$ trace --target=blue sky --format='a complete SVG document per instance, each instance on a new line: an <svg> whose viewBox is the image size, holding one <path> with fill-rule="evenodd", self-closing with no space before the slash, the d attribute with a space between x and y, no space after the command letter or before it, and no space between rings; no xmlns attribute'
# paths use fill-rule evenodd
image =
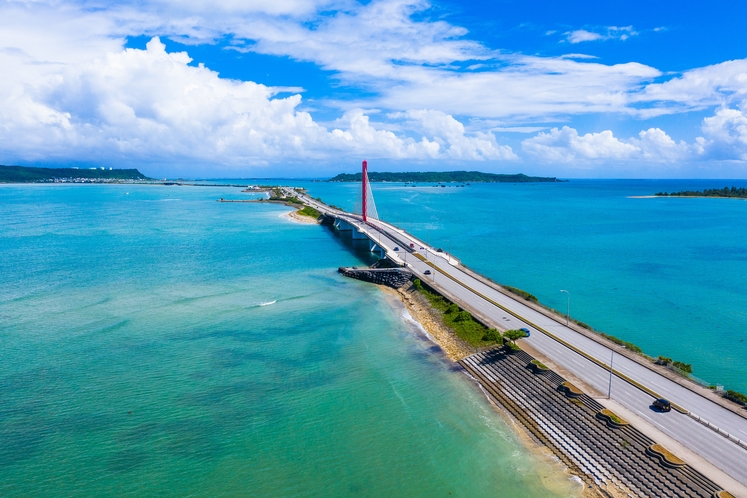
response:
<svg viewBox="0 0 747 498"><path fill-rule="evenodd" d="M278 176L318 177L357 169L361 159L368 158L372 170L431 170L472 169L495 172L520 172L566 177L670 177L743 178L747 172L747 44L742 25L747 15L747 4L736 2L535 2L503 1L479 2L384 0L363 3L345 0L190 0L126 1L112 6L84 0L68 2L0 2L0 65L5 76L0 82L0 164L134 166L151 175L207 177Z"/></svg>

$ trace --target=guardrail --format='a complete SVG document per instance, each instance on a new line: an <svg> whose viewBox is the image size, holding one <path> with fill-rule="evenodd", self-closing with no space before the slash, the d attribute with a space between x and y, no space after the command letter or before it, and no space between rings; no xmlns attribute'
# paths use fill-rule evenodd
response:
<svg viewBox="0 0 747 498"><path fill-rule="evenodd" d="M689 416L703 425L736 444L742 448L747 449L747 441L742 440L736 437L703 419L699 416L691 412L687 412L688 416Z"/></svg>

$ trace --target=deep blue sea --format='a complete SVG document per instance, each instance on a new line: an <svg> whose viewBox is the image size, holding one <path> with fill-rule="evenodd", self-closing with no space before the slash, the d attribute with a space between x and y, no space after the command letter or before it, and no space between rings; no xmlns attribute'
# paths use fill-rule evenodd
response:
<svg viewBox="0 0 747 498"><path fill-rule="evenodd" d="M566 496L579 489L553 464L529 452L466 376L454 370L438 349L404 319L401 308L372 285L338 276L337 266L370 264L369 256L323 227L297 224L283 217L285 206L215 202L219 198L248 198L237 188L115 185L2 185L0 193L0 496L425 496ZM489 249L510 245L515 256L519 242L503 224L494 199L519 189L485 187L429 194L387 187L380 191L380 205L393 215L419 217L435 239L447 233L467 261L503 280L514 282L496 262L502 255L480 258L477 220L484 215L476 212L463 223L449 205L481 208L492 220ZM547 287L536 287L544 264L536 253L523 258L532 275L517 283L545 296ZM348 185L312 185L313 191L344 205L353 193ZM520 186L530 201L540 189ZM534 208L530 205L513 211L525 214ZM579 315L598 305L587 303Z"/></svg>
<svg viewBox="0 0 747 498"><path fill-rule="evenodd" d="M457 256L466 265L499 282L526 290L537 296L542 303L565 312L568 297L559 290L569 290L571 315L601 331L638 345L651 356L663 355L693 365L695 377L747 393L747 200L707 198L630 198L661 192L747 186L747 180L575 180L565 183L498 184L473 184L468 187L405 186L401 184L373 183L373 188L379 215ZM353 210L360 184L333 184L313 182L297 182L327 202Z"/></svg>

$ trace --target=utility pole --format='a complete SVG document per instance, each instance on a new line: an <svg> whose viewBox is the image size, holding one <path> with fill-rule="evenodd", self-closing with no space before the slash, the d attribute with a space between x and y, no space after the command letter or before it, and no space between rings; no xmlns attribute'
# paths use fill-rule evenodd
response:
<svg viewBox="0 0 747 498"><path fill-rule="evenodd" d="M609 399L611 399L611 392L613 373L614 350L611 351L611 356L609 374L608 400Z"/></svg>

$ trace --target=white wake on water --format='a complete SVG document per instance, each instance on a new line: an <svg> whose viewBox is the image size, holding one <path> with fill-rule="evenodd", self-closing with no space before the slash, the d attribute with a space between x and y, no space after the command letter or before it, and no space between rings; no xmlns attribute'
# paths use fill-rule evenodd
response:
<svg viewBox="0 0 747 498"><path fill-rule="evenodd" d="M260 303L259 306L268 306L276 303L277 301L278 300L274 300L269 302Z"/></svg>

